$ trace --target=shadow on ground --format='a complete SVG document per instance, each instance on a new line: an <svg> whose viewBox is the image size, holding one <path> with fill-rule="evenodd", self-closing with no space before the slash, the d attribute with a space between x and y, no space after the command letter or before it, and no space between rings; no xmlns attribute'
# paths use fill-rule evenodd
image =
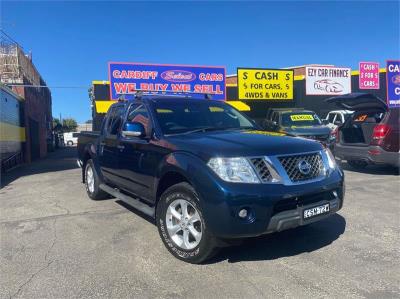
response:
<svg viewBox="0 0 400 299"><path fill-rule="evenodd" d="M354 172L369 174L378 175L392 175L399 176L400 174L400 169L396 167L384 165L368 165L366 168L362 169L356 169L352 167L344 161L337 161L341 166L343 170Z"/></svg>
<svg viewBox="0 0 400 299"><path fill-rule="evenodd" d="M54 152L50 153L43 159L36 160L29 164L24 164L19 167L12 170L6 173L1 175L0 185L0 189L8 185L20 177L37 174L67 170L71 169L78 168L76 161L77 153L76 147L68 147L59 149Z"/></svg>
<svg viewBox="0 0 400 299"><path fill-rule="evenodd" d="M207 263L211 264L226 260L231 263L246 261L272 260L284 257L293 256L308 252L314 251L329 245L337 239L345 232L346 222L344 218L338 214L335 214L324 220L312 224L281 232L255 238L245 239L240 246L234 246L221 249L219 253Z"/></svg>

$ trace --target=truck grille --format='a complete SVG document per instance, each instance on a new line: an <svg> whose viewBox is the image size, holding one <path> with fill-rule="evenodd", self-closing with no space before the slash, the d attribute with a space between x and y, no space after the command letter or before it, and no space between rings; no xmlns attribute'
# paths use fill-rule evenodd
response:
<svg viewBox="0 0 400 299"><path fill-rule="evenodd" d="M252 158L250 160L259 176L264 183L272 180L272 177L264 159L265 158Z"/></svg>
<svg viewBox="0 0 400 299"><path fill-rule="evenodd" d="M320 176L323 170L323 162L320 153L313 153L311 154L307 154L287 156L280 157L278 158L281 164L285 170L292 182L297 182L301 181L310 180ZM300 170L299 163L303 161L307 162L310 166L310 171L307 173L305 173Z"/></svg>

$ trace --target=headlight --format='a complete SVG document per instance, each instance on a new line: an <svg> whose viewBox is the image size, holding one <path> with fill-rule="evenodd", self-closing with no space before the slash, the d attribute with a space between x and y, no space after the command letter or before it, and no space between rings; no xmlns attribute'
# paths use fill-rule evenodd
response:
<svg viewBox="0 0 400 299"><path fill-rule="evenodd" d="M252 183L261 183L248 161L244 158L212 158L207 164L220 178L224 180L229 182Z"/></svg>
<svg viewBox="0 0 400 299"><path fill-rule="evenodd" d="M327 148L326 147L325 152L327 158L329 169L333 170L334 169L337 167L336 161L334 156L331 151Z"/></svg>

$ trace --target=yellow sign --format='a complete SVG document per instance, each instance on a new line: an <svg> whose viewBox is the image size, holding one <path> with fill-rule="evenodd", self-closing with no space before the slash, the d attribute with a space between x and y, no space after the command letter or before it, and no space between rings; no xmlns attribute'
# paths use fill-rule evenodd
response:
<svg viewBox="0 0 400 299"><path fill-rule="evenodd" d="M307 114L301 114L299 115L290 115L291 120L294 121L313 121L314 119L315 118L311 115Z"/></svg>
<svg viewBox="0 0 400 299"><path fill-rule="evenodd" d="M278 101L293 100L293 70L262 69L245 69L237 68L238 88L238 92L239 100L274 100Z"/></svg>
<svg viewBox="0 0 400 299"><path fill-rule="evenodd" d="M249 131L245 131L245 133L254 134L264 135L271 136L286 136L286 134L284 133L277 132L265 131L255 130L251 130Z"/></svg>

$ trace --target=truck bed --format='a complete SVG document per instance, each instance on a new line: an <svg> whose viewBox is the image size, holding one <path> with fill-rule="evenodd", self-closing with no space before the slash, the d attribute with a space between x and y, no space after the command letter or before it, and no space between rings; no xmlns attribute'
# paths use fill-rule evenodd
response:
<svg viewBox="0 0 400 299"><path fill-rule="evenodd" d="M77 145L78 157L80 160L82 159L85 152L85 149L88 144L96 144L97 140L98 139L100 135L100 131L83 131L79 133L78 134L78 143Z"/></svg>

